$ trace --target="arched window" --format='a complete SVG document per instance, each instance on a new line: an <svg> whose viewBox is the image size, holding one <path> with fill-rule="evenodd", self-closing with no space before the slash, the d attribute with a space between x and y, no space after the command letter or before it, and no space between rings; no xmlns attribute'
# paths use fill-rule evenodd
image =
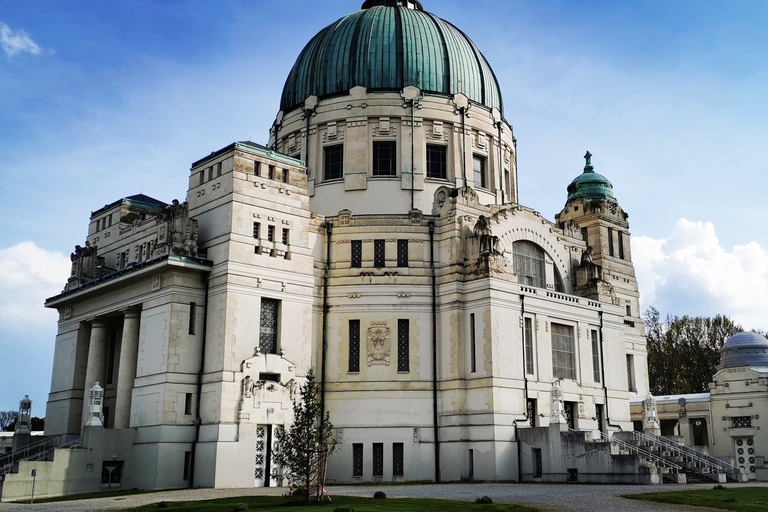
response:
<svg viewBox="0 0 768 512"><path fill-rule="evenodd" d="M544 288L546 284L544 252L540 247L530 242L524 241L514 243L513 247L514 255L514 270L518 277L518 283L540 288Z"/></svg>

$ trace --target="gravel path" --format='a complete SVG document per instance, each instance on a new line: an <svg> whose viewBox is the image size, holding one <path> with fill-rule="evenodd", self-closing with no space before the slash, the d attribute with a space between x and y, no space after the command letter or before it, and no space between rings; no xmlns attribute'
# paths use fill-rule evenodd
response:
<svg viewBox="0 0 768 512"><path fill-rule="evenodd" d="M450 499L473 501L480 496L487 495L497 502L526 504L545 511L560 512L634 512L679 510L704 511L714 509L658 504L620 498L624 494L629 494L700 488L705 489L711 488L712 484L665 485L661 486L634 485L544 484L466 484L375 486L333 486L328 488L330 495L371 496L377 490L383 490L391 498L406 497ZM156 492L126 496L30 505L22 504L0 503L0 511L55 512L91 512L124 509L164 501L181 501L213 499L237 496L282 495L286 489L274 488L256 488L252 489L203 489ZM748 485L768 485L764 483Z"/></svg>

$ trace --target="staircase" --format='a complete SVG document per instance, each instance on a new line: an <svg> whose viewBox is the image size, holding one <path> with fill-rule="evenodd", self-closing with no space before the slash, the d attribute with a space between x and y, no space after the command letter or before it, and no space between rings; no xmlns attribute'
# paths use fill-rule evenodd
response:
<svg viewBox="0 0 768 512"><path fill-rule="evenodd" d="M602 432L593 432L593 436L599 437L602 441L610 443L611 447L611 452L615 454L630 454L638 456L640 464L640 472L661 474L661 482L686 483L687 481L686 469L680 464L665 457L646 446L642 446L638 443L623 439L615 432L612 437Z"/></svg>
<svg viewBox="0 0 768 512"><path fill-rule="evenodd" d="M82 438L75 435L64 435L62 436L45 436L40 440L11 452L0 455L0 477L10 473L18 473L19 462L26 461L52 461L55 448L68 448L73 449L82 447Z"/></svg>
<svg viewBox="0 0 768 512"><path fill-rule="evenodd" d="M685 481L689 483L732 482L743 482L748 480L747 474L741 469L724 460L711 456L667 438L653 434L633 431L634 432L618 432L613 434L611 440L636 447L644 452L650 453L681 468L679 472L685 476Z"/></svg>

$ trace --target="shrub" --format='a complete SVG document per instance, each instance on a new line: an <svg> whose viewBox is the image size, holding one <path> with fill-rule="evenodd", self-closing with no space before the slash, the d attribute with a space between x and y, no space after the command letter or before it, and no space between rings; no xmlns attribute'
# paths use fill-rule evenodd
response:
<svg viewBox="0 0 768 512"><path fill-rule="evenodd" d="M718 484L713 487L714 490L725 490L726 488L725 486Z"/></svg>
<svg viewBox="0 0 768 512"><path fill-rule="evenodd" d="M374 499L382 499L386 498L386 494L382 491L376 491L373 496Z"/></svg>
<svg viewBox="0 0 768 512"><path fill-rule="evenodd" d="M248 504L244 503L241 503L236 505L233 509L233 512L244 512L248 510L249 508Z"/></svg>
<svg viewBox="0 0 768 512"><path fill-rule="evenodd" d="M480 504L491 504L494 502L493 501L489 496L485 495L481 497L478 497L475 502L475 503Z"/></svg>
<svg viewBox="0 0 768 512"><path fill-rule="evenodd" d="M157 503L157 508L167 508L169 507L169 503L164 501Z"/></svg>
<svg viewBox="0 0 768 512"><path fill-rule="evenodd" d="M354 512L354 509L347 507L338 507L334 509L334 512Z"/></svg>

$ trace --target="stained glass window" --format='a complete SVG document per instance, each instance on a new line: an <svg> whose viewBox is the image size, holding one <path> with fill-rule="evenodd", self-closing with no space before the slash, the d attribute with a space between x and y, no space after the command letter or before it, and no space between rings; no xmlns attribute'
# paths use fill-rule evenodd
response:
<svg viewBox="0 0 768 512"><path fill-rule="evenodd" d="M279 301L274 299L262 298L261 303L260 330L259 350L264 353L277 354L278 319L278 311Z"/></svg>

